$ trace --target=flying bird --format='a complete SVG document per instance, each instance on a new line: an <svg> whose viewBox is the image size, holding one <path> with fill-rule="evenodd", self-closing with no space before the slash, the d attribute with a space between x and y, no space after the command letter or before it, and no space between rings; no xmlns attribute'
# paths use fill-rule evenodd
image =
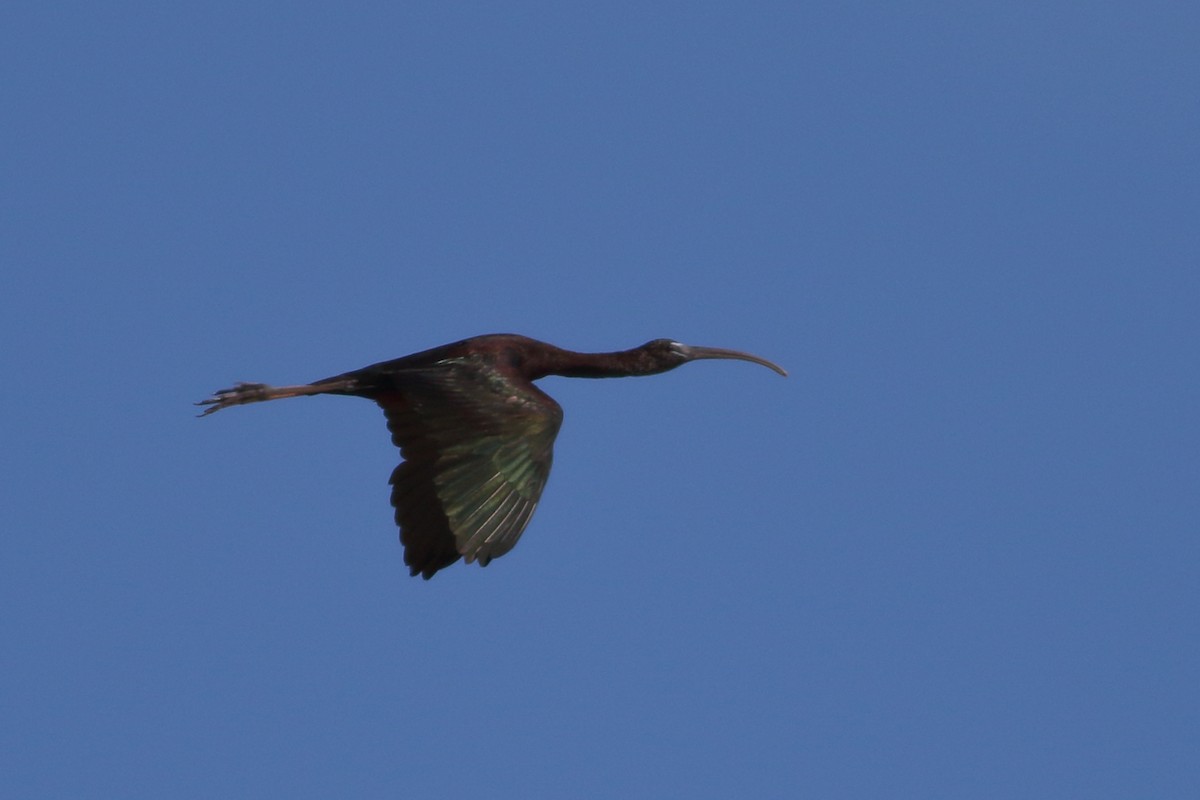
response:
<svg viewBox="0 0 1200 800"><path fill-rule="evenodd" d="M604 353L574 352L516 334L494 334L470 338L303 385L274 387L259 383L240 383L198 403L207 415L232 406L290 397L325 394L364 397L382 406L391 436L403 459L390 476L391 498L408 568L426 579L461 558L484 566L513 548L533 515L551 468L553 443L562 421L562 408L533 382L548 375L590 378L654 375L700 359L736 359L760 364L786 377L785 369L763 358L737 350L687 345L661 338L629 350Z"/></svg>

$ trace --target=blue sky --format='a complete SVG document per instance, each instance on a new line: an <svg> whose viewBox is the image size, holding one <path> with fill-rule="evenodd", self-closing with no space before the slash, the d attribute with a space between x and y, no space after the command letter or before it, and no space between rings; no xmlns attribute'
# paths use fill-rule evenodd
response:
<svg viewBox="0 0 1200 800"><path fill-rule="evenodd" d="M1190 3L159 4L7 3L0 12L0 304L4 530L0 550L0 793L13 797L451 797L1192 798L1200 795L1198 313L1200 306L1200 12ZM234 381L304 382L473 334L516 331L578 350L612 350L660 337L754 351L790 369L787 381L746 363L701 362L652 379L542 381L567 414L544 502L517 549L485 569L459 564L427 582L406 577L385 486L396 458L378 408L354 398L300 399L194 419L191 403Z"/></svg>

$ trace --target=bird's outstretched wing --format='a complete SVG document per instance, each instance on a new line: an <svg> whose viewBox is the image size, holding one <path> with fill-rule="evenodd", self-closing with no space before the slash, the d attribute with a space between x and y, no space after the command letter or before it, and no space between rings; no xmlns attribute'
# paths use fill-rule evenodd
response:
<svg viewBox="0 0 1200 800"><path fill-rule="evenodd" d="M391 500L410 572L428 578L460 557L483 564L511 550L530 520L546 482L552 462L552 446L562 420L562 410L555 401L528 382L513 383L485 362L469 356L393 372L372 396L385 412L394 443L400 448L403 462L391 473Z"/></svg>

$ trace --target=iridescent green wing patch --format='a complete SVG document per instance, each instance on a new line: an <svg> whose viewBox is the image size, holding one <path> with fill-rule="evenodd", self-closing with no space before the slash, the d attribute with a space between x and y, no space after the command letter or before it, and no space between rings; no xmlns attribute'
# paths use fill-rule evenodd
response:
<svg viewBox="0 0 1200 800"><path fill-rule="evenodd" d="M460 557L483 564L511 550L530 520L546 482L552 462L552 445L563 418L560 406L530 383L516 383L496 373L489 363L468 357L404 372L396 377L396 391L376 398L385 411L394 443L400 448L404 461L392 474L392 500L405 549L405 561L414 572L428 576Z"/></svg>

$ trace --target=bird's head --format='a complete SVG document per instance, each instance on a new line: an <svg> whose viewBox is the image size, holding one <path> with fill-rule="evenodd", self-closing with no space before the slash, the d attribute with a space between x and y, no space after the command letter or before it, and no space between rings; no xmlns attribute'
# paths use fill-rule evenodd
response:
<svg viewBox="0 0 1200 800"><path fill-rule="evenodd" d="M764 366L786 377L787 373L782 367L768 360L745 352L729 349L686 345L674 340L664 339L657 339L646 343L637 349L644 354L648 366L647 374L664 372L694 360L713 359L743 360Z"/></svg>

